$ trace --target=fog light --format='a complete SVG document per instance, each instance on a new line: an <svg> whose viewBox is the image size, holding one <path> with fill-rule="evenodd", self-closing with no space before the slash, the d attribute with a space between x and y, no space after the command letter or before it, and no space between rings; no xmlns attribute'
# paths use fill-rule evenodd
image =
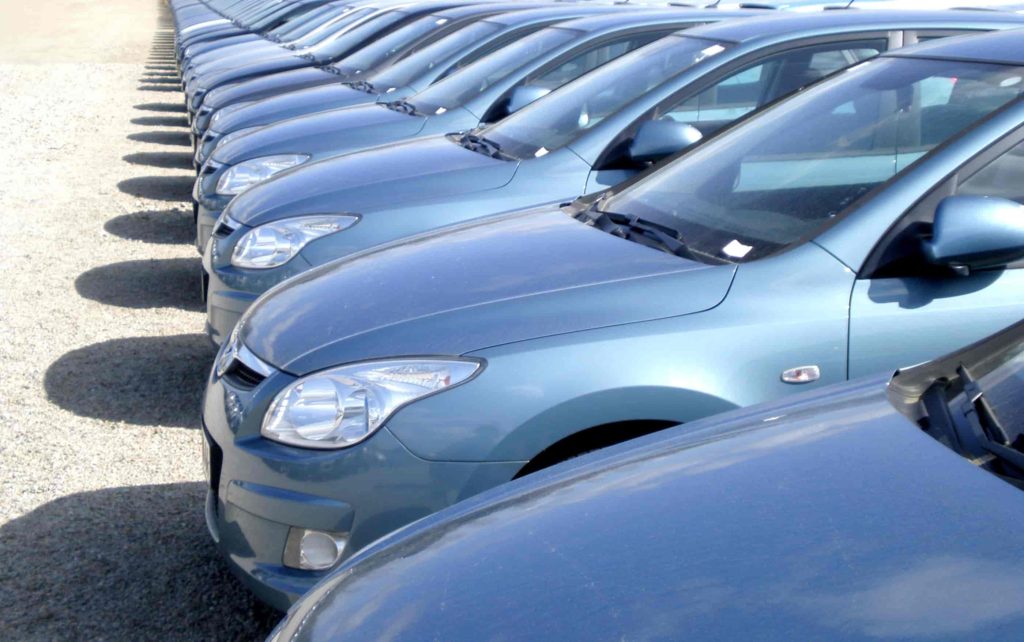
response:
<svg viewBox="0 0 1024 642"><path fill-rule="evenodd" d="M323 570L333 567L340 559L347 543L347 533L328 532L301 528L292 527L289 532L283 558L283 564L288 567L306 570Z"/></svg>

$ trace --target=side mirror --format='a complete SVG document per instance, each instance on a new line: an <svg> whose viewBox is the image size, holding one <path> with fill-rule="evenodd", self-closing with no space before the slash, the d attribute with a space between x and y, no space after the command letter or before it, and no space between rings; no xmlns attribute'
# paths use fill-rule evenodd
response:
<svg viewBox="0 0 1024 642"><path fill-rule="evenodd" d="M969 195L957 195L944 198L936 209L931 240L924 242L924 254L931 263L951 267L959 273L966 274L974 270L1000 267L1024 257L1024 206L1008 199Z"/></svg>
<svg viewBox="0 0 1024 642"><path fill-rule="evenodd" d="M699 142L703 136L699 130L690 124L682 123L670 119L648 120L640 126L628 147L627 152L631 160L640 163L655 162L675 153L685 149Z"/></svg>
<svg viewBox="0 0 1024 642"><path fill-rule="evenodd" d="M548 94L551 90L543 87L526 85L520 85L514 89L508 99L505 109L507 115L512 114L540 98Z"/></svg>

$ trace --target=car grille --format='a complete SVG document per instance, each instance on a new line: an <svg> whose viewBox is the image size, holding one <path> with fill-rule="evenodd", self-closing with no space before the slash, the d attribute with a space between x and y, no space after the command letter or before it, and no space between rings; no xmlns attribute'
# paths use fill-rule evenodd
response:
<svg viewBox="0 0 1024 642"><path fill-rule="evenodd" d="M219 238L225 238L238 229L221 218L219 221L213 232L214 235Z"/></svg>
<svg viewBox="0 0 1024 642"><path fill-rule="evenodd" d="M267 377L247 366L243 363L236 359L230 368L225 374L225 378L229 379L234 385L241 388L250 389L255 387L261 383Z"/></svg>
<svg viewBox="0 0 1024 642"><path fill-rule="evenodd" d="M223 452L204 427L204 438L207 442L209 459L208 464L208 481L210 490L216 500L219 493L219 486L223 461Z"/></svg>

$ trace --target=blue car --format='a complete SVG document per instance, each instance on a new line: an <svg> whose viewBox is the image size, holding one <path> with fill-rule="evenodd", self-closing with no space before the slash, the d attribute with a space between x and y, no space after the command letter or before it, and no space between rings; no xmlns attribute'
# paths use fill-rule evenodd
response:
<svg viewBox="0 0 1024 642"><path fill-rule="evenodd" d="M865 640L870 639L999 641L1017 638L1024 624L1024 558L1011 546L1024 520L1024 327L1019 325L984 342L930 363L711 419L599 453L479 496L368 547L308 593L268 639L274 642L312 642L376 640L621 640Z"/></svg>
<svg viewBox="0 0 1024 642"><path fill-rule="evenodd" d="M376 248L311 271L276 287L253 305L220 350L205 392L203 412L210 478L207 512L209 530L231 566L260 597L283 608L343 559L386 533L487 489L589 451L710 415L930 359L1004 328L1024 316L1024 150L1024 33L1006 31L972 38L955 38L884 54L767 108L670 162L600 197L487 218Z"/></svg>
<svg viewBox="0 0 1024 642"><path fill-rule="evenodd" d="M238 45L259 45L252 50L256 52L276 45L284 46L297 41L334 17L343 15L355 8L347 2L335 1L290 16L272 29L260 31L252 31L244 30L238 33L218 34L209 34L205 37L188 39L188 42L179 42L176 53L180 66L187 66L195 56L211 51L232 48L231 51L242 51L242 48L232 49Z"/></svg>
<svg viewBox="0 0 1024 642"><path fill-rule="evenodd" d="M308 109L327 101L308 100L305 91L216 113L215 128L208 131L197 150L197 162L204 152L223 142L211 164L217 168L196 181L197 250L203 252L219 213L234 195L218 193L217 185L225 174L263 163L265 157L302 152L309 162L416 137L466 130L500 119L528 103L614 59L680 28L748 14L719 11L641 11L586 18L559 23L538 31L479 60L410 97L333 110L300 118L291 118L261 129L257 126L295 105ZM245 190L269 174L247 173ZM241 192L242 183L236 180L232 191Z"/></svg>
<svg viewBox="0 0 1024 642"><path fill-rule="evenodd" d="M173 2L169 3L175 25L175 38L178 45L190 40L198 41L212 38L227 37L248 33L257 33L269 31L290 19L324 4L324 0L305 0L290 2L277 2L266 0L254 0L245 2Z"/></svg>
<svg viewBox="0 0 1024 642"><path fill-rule="evenodd" d="M535 8L526 3L484 3L445 9L421 17L363 47L336 63L320 67L309 67L263 76L246 81L222 86L208 93L192 124L192 130L197 139L205 136L215 112L233 112L240 106L277 95L314 87L330 86L343 95L348 94L348 89L342 83L359 81L365 75L374 73L440 40L472 26L476 22L518 9ZM319 99L327 105L322 109L330 109L330 100ZM197 168L206 157L198 158ZM472 43L475 38L471 37L463 44Z"/></svg>
<svg viewBox="0 0 1024 642"><path fill-rule="evenodd" d="M235 19L224 24L216 21L202 22L188 26L179 25L176 29L176 55L180 68L187 67L194 56L202 53L195 47L200 47L209 51L218 48L218 43L227 42L233 38L257 36L265 39L264 46L280 40L280 44L285 44L284 40L280 38L281 30L286 30L300 21L305 21L310 17L314 17L313 31L320 25L329 24L331 20L352 10L356 6L345 2L331 2L327 4L318 1L306 3L278 3L276 8L260 10L261 18L247 21ZM261 43L258 39L251 43ZM235 51L245 50L240 48Z"/></svg>
<svg viewBox="0 0 1024 642"><path fill-rule="evenodd" d="M400 238L504 211L547 203L560 203L616 185L656 161L715 132L731 122L819 78L905 43L957 33L1024 25L1020 16L969 12L831 11L740 19L698 27L658 41L618 58L492 125L462 133L424 138L302 165L308 156L304 148L285 150L229 168L219 168L215 158L204 166L194 191L200 221L223 215L204 253L204 268L208 275L208 331L215 342L222 342L248 304L269 287L313 267ZM310 216L337 215L314 229L304 227ZM225 155L244 144L242 138L222 146ZM275 172L283 173L250 189L244 188ZM426 113L431 107L413 103L411 108ZM238 192L223 211L217 209Z"/></svg>
<svg viewBox="0 0 1024 642"><path fill-rule="evenodd" d="M206 94L211 90L219 86L281 71L328 64L340 59L422 15L461 3L442 0L424 1L404 6L395 0L374 0L342 16L323 40L310 47L293 51L281 47L277 52L256 56L247 51L225 56L223 51L215 51L197 56L191 68L183 70L182 76L188 112L192 116L200 109ZM199 62L206 57L212 57L208 62ZM238 45L246 50L246 45Z"/></svg>

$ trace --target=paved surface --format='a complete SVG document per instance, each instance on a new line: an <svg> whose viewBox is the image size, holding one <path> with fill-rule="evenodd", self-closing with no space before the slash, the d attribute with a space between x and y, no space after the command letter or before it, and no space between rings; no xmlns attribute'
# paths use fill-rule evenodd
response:
<svg viewBox="0 0 1024 642"><path fill-rule="evenodd" d="M108 639L112 640L261 639L278 615L255 602L223 566L205 532L198 409L204 379L213 353L201 332L203 317L198 299L198 257L191 246L192 222L187 200L191 174L181 98L169 76L168 42L171 34L160 0L10 0L0 3L0 112L4 142L0 157L0 560L0 640Z"/></svg>

